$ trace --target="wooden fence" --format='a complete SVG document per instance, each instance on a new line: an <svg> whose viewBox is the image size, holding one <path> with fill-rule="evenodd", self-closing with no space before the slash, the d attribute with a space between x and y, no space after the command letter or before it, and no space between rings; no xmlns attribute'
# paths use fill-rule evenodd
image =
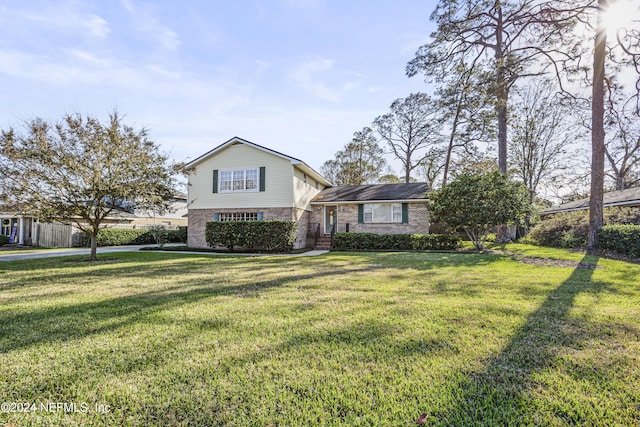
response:
<svg viewBox="0 0 640 427"><path fill-rule="evenodd" d="M71 225L63 224L41 223L34 223L33 242L33 246L48 247L73 247L73 228Z"/></svg>

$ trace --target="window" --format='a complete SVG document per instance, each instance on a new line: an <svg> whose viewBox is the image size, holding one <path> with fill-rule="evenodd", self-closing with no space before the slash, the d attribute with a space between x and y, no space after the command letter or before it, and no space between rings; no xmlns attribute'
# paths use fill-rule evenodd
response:
<svg viewBox="0 0 640 427"><path fill-rule="evenodd" d="M256 212L233 212L229 213L219 213L219 221L255 221L259 219L259 214Z"/></svg>
<svg viewBox="0 0 640 427"><path fill-rule="evenodd" d="M258 169L248 169L244 170L224 170L220 171L219 186L219 191L222 192L258 191Z"/></svg>
<svg viewBox="0 0 640 427"><path fill-rule="evenodd" d="M402 204L398 203L381 203L377 204L364 204L364 223L403 223L402 212Z"/></svg>

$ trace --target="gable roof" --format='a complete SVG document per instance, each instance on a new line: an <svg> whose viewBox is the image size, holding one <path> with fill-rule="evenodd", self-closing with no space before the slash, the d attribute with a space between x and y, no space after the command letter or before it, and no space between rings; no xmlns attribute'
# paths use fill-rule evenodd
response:
<svg viewBox="0 0 640 427"><path fill-rule="evenodd" d="M603 202L604 207L640 206L640 187L628 188L630 189L612 191L604 193ZM590 198L585 198L545 209L538 214L540 215L546 215L564 212L589 209Z"/></svg>
<svg viewBox="0 0 640 427"><path fill-rule="evenodd" d="M316 171L301 160L268 148L235 136L227 141L195 159L190 162L186 165L186 169L192 169L200 163L208 159L228 147L237 143L241 143L270 154L284 159L290 162L294 166L306 173L325 186L332 186L333 184Z"/></svg>
<svg viewBox="0 0 640 427"><path fill-rule="evenodd" d="M340 186L324 189L312 200L311 204L317 204L338 203L382 201L392 202L427 201L426 193L430 190L428 183L405 183L403 184L381 184L350 186Z"/></svg>

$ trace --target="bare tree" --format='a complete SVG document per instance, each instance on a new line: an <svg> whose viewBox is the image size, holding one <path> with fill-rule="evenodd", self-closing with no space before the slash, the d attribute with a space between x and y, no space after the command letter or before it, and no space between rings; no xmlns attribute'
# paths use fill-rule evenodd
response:
<svg viewBox="0 0 640 427"><path fill-rule="evenodd" d="M446 145L444 163L442 169L442 186L447 184L451 165L455 155L459 152L464 155L472 154L475 143L483 141L494 135L494 119L491 109L491 105L487 102L487 97L478 93L486 88L487 74L481 72L476 68L468 65L464 61L460 61L454 73L449 74L437 83L436 97L444 122L443 131L446 135Z"/></svg>
<svg viewBox="0 0 640 427"><path fill-rule="evenodd" d="M616 190L620 190L640 185L640 112L635 102L635 93L629 98L623 95L614 96L613 91L618 88L611 88L605 115L605 127L607 131L607 140L605 148L605 154L608 165L607 176L612 179Z"/></svg>
<svg viewBox="0 0 640 427"><path fill-rule="evenodd" d="M538 193L539 186L543 183L550 183L554 177L564 173L569 166L567 150L577 136L573 130L576 126L571 126L571 111L565 107L555 95L555 89L549 81L544 80L536 82L519 92L519 96L515 99L511 125L512 140L508 143L512 161L510 161L512 173L525 184L529 192L529 200L532 205ZM529 218L525 218L527 227Z"/></svg>
<svg viewBox="0 0 640 427"><path fill-rule="evenodd" d="M593 63L592 102L591 117L592 149L589 221L589 231L587 245L589 251L596 249L598 233L604 222L604 210L603 206L604 192L604 173L605 139L604 119L605 73L606 40L607 36L603 17L608 0L598 0L597 22Z"/></svg>
<svg viewBox="0 0 640 427"><path fill-rule="evenodd" d="M405 98L396 99L390 106L390 112L376 118L373 122L373 126L383 140L387 142L393 155L402 163L404 172L404 182L409 183L411 179L411 174L424 160L428 149L439 144L441 140L439 132L440 128L437 105L429 96L423 93L414 93Z"/></svg>
<svg viewBox="0 0 640 427"><path fill-rule="evenodd" d="M635 102L635 108L638 109L638 102L640 91L640 30L638 30L638 22L633 22L627 27L617 28L615 41L607 46L607 29L605 25L605 18L608 8L612 7L615 2L610 0L598 0L596 18L594 56L593 61L591 117L592 147L591 182L589 224L587 247L590 252L596 249L598 241L598 233L604 222L603 214L604 182L605 174L604 165L607 148L605 144L606 134L604 123L605 111L605 98L607 90L611 90L618 74L622 67L628 67L635 72L635 92L631 97ZM611 75L605 73L605 62L609 60ZM640 6L636 3L629 3L629 7L635 8L635 12L640 11ZM627 10L627 14L634 15L633 11Z"/></svg>
<svg viewBox="0 0 640 427"><path fill-rule="evenodd" d="M498 162L501 172L507 174L507 128L510 91L519 79L529 76L542 74L550 67L559 74L562 62L572 60L578 52L569 46L570 28L576 23L575 18L583 11L583 6L577 6L573 0L483 0L476 1L458 0L440 0L430 19L437 23L437 30L431 34L432 41L420 47L414 59L408 63L406 71L409 77L421 73L434 80L442 79L446 74L453 73L462 60L471 68L480 67L492 70L491 97L497 116Z"/></svg>

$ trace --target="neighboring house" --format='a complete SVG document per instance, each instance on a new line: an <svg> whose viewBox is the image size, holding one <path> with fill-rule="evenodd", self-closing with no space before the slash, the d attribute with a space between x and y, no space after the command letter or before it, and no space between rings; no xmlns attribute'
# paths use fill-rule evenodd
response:
<svg viewBox="0 0 640 427"><path fill-rule="evenodd" d="M29 245L31 242L32 218L28 217L16 212L13 212L9 207L0 205L0 234L9 237L10 243L25 244Z"/></svg>
<svg viewBox="0 0 640 427"><path fill-rule="evenodd" d="M161 225L171 229L187 226L187 195L183 193L176 193L171 200L171 207L169 211L163 214L159 215L149 211L134 210L133 213L136 218L130 223L134 226L140 226Z"/></svg>
<svg viewBox="0 0 640 427"><path fill-rule="evenodd" d="M196 248L206 248L205 233L206 223L213 221L252 220L294 220L299 227L294 247L301 248L313 246L316 234L330 234L334 225L336 231L387 233L428 233L428 216L426 201L427 184L423 183L333 187L331 183L301 160L239 138L234 137L188 164L189 183L188 198L188 246Z"/></svg>
<svg viewBox="0 0 640 427"><path fill-rule="evenodd" d="M53 223L43 222L38 221L34 218L18 213L12 212L5 207L0 207L0 234L8 236L11 243L30 246L67 247L73 246L82 241L81 236L83 233L72 220ZM102 223L111 226L129 226L136 217L135 215L122 211L113 211Z"/></svg>
<svg viewBox="0 0 640 427"><path fill-rule="evenodd" d="M640 207L640 187L628 188L630 189L612 191L604 193L603 202L603 207ZM538 214L542 217L559 213L580 210L585 210L589 209L590 198L585 198L545 209Z"/></svg>

